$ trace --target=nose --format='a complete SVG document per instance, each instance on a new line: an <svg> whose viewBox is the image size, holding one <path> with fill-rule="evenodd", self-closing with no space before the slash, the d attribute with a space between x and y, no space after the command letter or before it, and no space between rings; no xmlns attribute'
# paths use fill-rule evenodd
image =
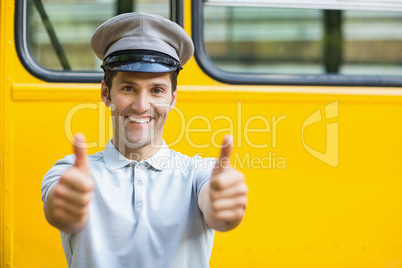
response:
<svg viewBox="0 0 402 268"><path fill-rule="evenodd" d="M132 104L132 109L137 112L135 113L141 114L145 113L148 111L149 111L151 104L151 100L146 92L147 91L140 91L136 96Z"/></svg>

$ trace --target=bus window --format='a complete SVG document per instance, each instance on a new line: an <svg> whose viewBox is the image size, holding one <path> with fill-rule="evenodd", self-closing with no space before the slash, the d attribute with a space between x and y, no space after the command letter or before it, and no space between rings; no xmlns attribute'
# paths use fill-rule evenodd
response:
<svg viewBox="0 0 402 268"><path fill-rule="evenodd" d="M265 0L246 1L208 0L202 6L202 26L196 29L203 42L194 42L198 45L202 45L201 53L205 52L205 57L198 55L198 60L207 72L214 68L219 69L219 76L214 78L223 82L246 84L255 82L265 84L273 83L278 84L349 84L387 85L387 81L393 86L402 84L402 51L399 46L402 39L402 1L336 1L332 0L318 1L283 0L279 1Z"/></svg>
<svg viewBox="0 0 402 268"><path fill-rule="evenodd" d="M100 74L95 74L94 71L100 72L100 61L90 49L89 42L94 30L103 22L117 14L135 11L140 12L147 12L157 14L167 18L171 18L171 0L86 0L82 1L74 0L36 0L28 1L16 1L23 7L16 10L24 10L17 17L17 25L19 22L21 26L16 28L23 33L17 35L16 43L21 60L28 69L37 76L48 81L66 81L70 77L77 81L82 77L93 83L93 77L100 78Z"/></svg>

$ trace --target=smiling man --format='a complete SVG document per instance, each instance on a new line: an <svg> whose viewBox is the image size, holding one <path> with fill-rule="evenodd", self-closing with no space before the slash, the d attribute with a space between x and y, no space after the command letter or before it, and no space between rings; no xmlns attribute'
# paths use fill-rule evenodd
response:
<svg viewBox="0 0 402 268"><path fill-rule="evenodd" d="M74 144L75 154L58 161L44 177L41 188L46 220L60 230L63 246L69 267L158 267L188 268L207 267L212 249L214 230L227 231L237 227L244 215L248 190L243 174L231 167L229 160L233 142L230 136L225 137L219 158L215 159L185 156L168 148L163 139L163 128L169 113L176 103L176 86L177 76L183 65L192 57L194 49L191 39L180 26L159 16L140 13L128 13L112 18L100 26L93 35L91 45L95 53L103 62L102 67L105 73L101 88L101 96L106 106L110 107L113 119L113 138L102 152L87 156L84 136L77 133Z"/></svg>

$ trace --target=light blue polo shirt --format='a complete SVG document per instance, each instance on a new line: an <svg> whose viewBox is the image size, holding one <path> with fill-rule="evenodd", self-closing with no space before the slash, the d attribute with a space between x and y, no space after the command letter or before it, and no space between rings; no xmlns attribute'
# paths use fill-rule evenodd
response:
<svg viewBox="0 0 402 268"><path fill-rule="evenodd" d="M104 151L89 156L91 163L91 170L95 185L95 196L90 205L88 225L80 232L76 234L68 234L61 232L62 243L69 267L102 267L113 268L128 267L161 268L165 267L178 268L201 268L208 267L213 241L214 231L207 226L198 205L198 195L202 187L208 183L215 163L215 159L196 156L189 157L169 149L165 144L151 157L146 160L138 162L132 162L119 153L110 140ZM66 169L75 163L75 155L70 155L57 162L44 177L41 189L44 203L50 189Z"/></svg>

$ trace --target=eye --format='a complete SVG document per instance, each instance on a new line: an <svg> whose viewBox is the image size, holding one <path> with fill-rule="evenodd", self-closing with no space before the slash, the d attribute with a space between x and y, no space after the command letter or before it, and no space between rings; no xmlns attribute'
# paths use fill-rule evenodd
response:
<svg viewBox="0 0 402 268"><path fill-rule="evenodd" d="M126 86L122 88L122 91L130 92L133 91L133 88L128 86Z"/></svg>
<svg viewBox="0 0 402 268"><path fill-rule="evenodd" d="M154 88L152 91L152 93L159 94L163 93L164 92L163 89L159 88Z"/></svg>

